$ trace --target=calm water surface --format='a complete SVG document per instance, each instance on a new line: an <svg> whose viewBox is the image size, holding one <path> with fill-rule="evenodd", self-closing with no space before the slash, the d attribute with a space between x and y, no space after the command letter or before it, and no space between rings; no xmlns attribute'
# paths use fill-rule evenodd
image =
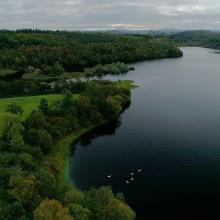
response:
<svg viewBox="0 0 220 220"><path fill-rule="evenodd" d="M183 48L184 58L142 62L135 65L136 70L122 76L106 77L113 79L133 79L139 87L132 92L132 102L130 106L122 115L118 122L113 122L96 130L92 133L84 136L81 141L76 144L76 149L71 162L70 175L76 185L83 190L104 185L111 185L115 192L123 192L125 197L129 204L136 212L139 220L162 218L168 217L176 219L193 217L197 219L202 216L208 216L207 219L214 219L214 216L220 216L218 212L220 205L220 67L220 54L214 54L213 50L200 48ZM130 184L126 184L125 180L130 179L130 172L135 172L134 179ZM141 173L137 174L137 169L142 169ZM111 172L112 178L106 178Z"/></svg>

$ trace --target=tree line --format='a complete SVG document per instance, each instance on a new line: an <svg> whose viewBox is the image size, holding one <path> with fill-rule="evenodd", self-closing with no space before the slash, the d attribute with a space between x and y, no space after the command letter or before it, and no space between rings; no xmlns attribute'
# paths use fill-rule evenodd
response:
<svg viewBox="0 0 220 220"><path fill-rule="evenodd" d="M187 31L174 34L169 38L174 41L178 44L182 46L197 46L211 48L216 49L220 49L220 33L218 32L202 30L199 30L195 31Z"/></svg>
<svg viewBox="0 0 220 220"><path fill-rule="evenodd" d="M57 61L66 71L73 71L101 64L108 64L120 61L126 63L143 60L170 57L177 57L182 56L182 52L169 39L157 38L146 36L140 36L124 35L109 33L95 33L73 32L66 32L38 31L25 30L27 31L0 31L0 66L8 68L16 69L20 71L24 71L30 66L36 68L40 68L43 72L54 65Z"/></svg>
<svg viewBox="0 0 220 220"><path fill-rule="evenodd" d="M66 90L68 90L72 92L73 93L79 93L83 91L85 89L86 85L90 83L90 82L79 80L72 81L60 80L52 82L45 82L26 80L16 80L12 81L0 81L0 98L7 97L29 96L45 94L56 94L61 93Z"/></svg>

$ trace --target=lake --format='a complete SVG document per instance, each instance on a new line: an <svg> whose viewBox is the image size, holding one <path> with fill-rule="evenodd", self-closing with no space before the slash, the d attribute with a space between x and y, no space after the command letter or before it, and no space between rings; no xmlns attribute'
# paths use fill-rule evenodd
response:
<svg viewBox="0 0 220 220"><path fill-rule="evenodd" d="M214 53L214 50L202 48L181 48L184 53L184 58L147 61L134 64L136 70L120 76L108 76L109 79L132 79L140 87L133 89L131 105L124 112L118 121L110 123L97 129L93 132L83 136L76 146L74 154L71 160L70 176L76 186L83 190L104 185L111 185L114 191L123 193L128 204L136 211L138 220L162 218L167 217L177 219L194 217L196 219L202 216L208 216L208 219L213 219L216 215L220 216L218 212L220 205L220 67L220 54ZM130 180L132 171L134 174L134 181ZM129 185L125 181L129 179ZM106 177L111 174L111 178ZM143 170L137 173L139 169Z"/></svg>

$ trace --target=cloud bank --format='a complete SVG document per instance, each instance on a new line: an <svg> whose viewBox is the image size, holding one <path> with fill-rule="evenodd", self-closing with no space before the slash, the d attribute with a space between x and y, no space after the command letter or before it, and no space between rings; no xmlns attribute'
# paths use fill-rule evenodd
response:
<svg viewBox="0 0 220 220"><path fill-rule="evenodd" d="M32 28L69 30L90 29L112 29L116 28L137 29L151 29L168 28L191 29L220 29L220 0L133 0L0 0L0 28L12 29L23 28Z"/></svg>

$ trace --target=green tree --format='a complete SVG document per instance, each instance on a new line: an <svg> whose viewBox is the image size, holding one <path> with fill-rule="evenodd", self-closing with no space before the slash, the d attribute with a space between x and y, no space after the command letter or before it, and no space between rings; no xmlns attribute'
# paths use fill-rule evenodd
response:
<svg viewBox="0 0 220 220"><path fill-rule="evenodd" d="M11 176L11 177L9 181L9 187L10 187L9 191L9 195L13 198L21 202L24 206L29 207L34 207L39 200L39 195L37 194L36 187L36 180L35 176L31 175L26 177L24 177L20 175Z"/></svg>
<svg viewBox="0 0 220 220"><path fill-rule="evenodd" d="M56 195L55 189L56 187L56 179L52 173L47 171L43 170L40 169L36 174L37 182L37 187L39 192L42 197L47 198L47 197L52 198Z"/></svg>
<svg viewBox="0 0 220 220"><path fill-rule="evenodd" d="M44 129L46 129L48 126L48 124L45 116L43 112L37 111L33 111L29 117L26 121L25 123L27 128Z"/></svg>
<svg viewBox="0 0 220 220"><path fill-rule="evenodd" d="M36 129L31 129L27 132L26 137L26 141L33 146L39 146L44 154L50 153L48 152L50 151L53 141L52 143L52 138L50 134L49 134L47 130L43 129L38 130Z"/></svg>
<svg viewBox="0 0 220 220"><path fill-rule="evenodd" d="M65 71L62 65L58 62L56 62L52 69L54 75L57 75L55 76L63 74Z"/></svg>
<svg viewBox="0 0 220 220"><path fill-rule="evenodd" d="M114 116L121 112L122 110L121 102L116 98L111 96L108 96L106 100L107 104L108 102L109 108L108 106L109 110L109 114L113 116Z"/></svg>
<svg viewBox="0 0 220 220"><path fill-rule="evenodd" d="M108 213L109 211L108 219L111 220L134 220L136 216L136 214L124 203L119 200L115 199L112 199L108 207Z"/></svg>
<svg viewBox="0 0 220 220"><path fill-rule="evenodd" d="M92 189L88 192L86 194L85 200L85 204L88 209L92 211L94 220L134 220L135 218L135 213L126 205L119 200L115 198L113 193L110 187L102 187L99 189Z"/></svg>
<svg viewBox="0 0 220 220"><path fill-rule="evenodd" d="M80 204L82 204L84 200L84 194L82 192L78 191L69 191L65 193L64 202L66 205L75 203Z"/></svg>
<svg viewBox="0 0 220 220"><path fill-rule="evenodd" d="M20 167L26 170L30 170L34 168L36 164L34 163L32 155L28 153L22 153L18 155L17 158L19 162Z"/></svg>
<svg viewBox="0 0 220 220"><path fill-rule="evenodd" d="M70 204L69 206L69 210L71 215L75 217L73 218L76 220L90 220L92 215L91 216L91 211L89 209L85 208L78 204Z"/></svg>
<svg viewBox="0 0 220 220"><path fill-rule="evenodd" d="M7 117L5 119L3 133L2 137L6 146L8 147L8 149L15 151L21 151L25 146L23 138L24 127L22 124L21 119L19 116L15 115L7 115Z"/></svg>
<svg viewBox="0 0 220 220"><path fill-rule="evenodd" d="M27 64L27 60L25 56L21 55L23 56L17 56L14 61L15 67L16 68L21 71L24 71Z"/></svg>
<svg viewBox="0 0 220 220"><path fill-rule="evenodd" d="M6 111L7 112L9 112L13 114L18 114L16 115L22 116L23 112L23 110L22 106L17 103L15 103L15 102L7 106Z"/></svg>
<svg viewBox="0 0 220 220"><path fill-rule="evenodd" d="M47 100L45 99L41 99L40 101L39 110L44 113L46 113L48 110L49 105Z"/></svg>
<svg viewBox="0 0 220 220"><path fill-rule="evenodd" d="M67 90L68 91L65 91L64 97L61 102L61 107L65 109L66 108L68 108L73 107L74 103L73 96L71 92Z"/></svg>

